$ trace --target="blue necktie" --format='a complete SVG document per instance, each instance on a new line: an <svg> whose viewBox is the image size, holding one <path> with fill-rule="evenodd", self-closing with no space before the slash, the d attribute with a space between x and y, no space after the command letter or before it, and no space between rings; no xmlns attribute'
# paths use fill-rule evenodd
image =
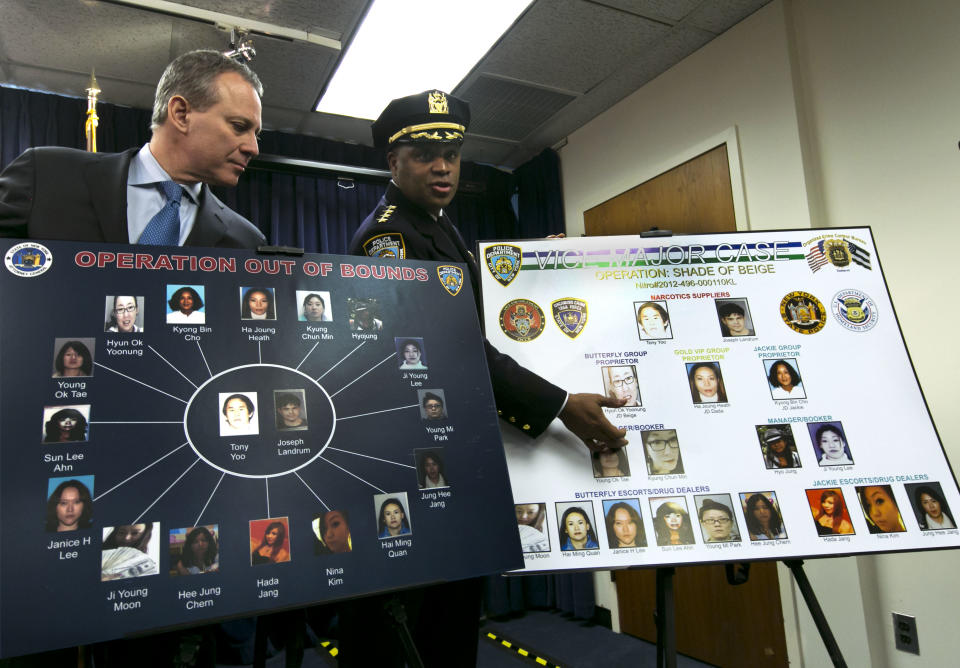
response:
<svg viewBox="0 0 960 668"><path fill-rule="evenodd" d="M172 181L165 181L158 184L165 195L167 200L164 207L149 221L137 243L151 245L178 245L180 230L180 220L179 211L183 188L178 184Z"/></svg>

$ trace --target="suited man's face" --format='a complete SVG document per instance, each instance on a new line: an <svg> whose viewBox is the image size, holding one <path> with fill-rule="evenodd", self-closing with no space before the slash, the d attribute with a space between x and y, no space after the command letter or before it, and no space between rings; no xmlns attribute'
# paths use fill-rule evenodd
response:
<svg viewBox="0 0 960 668"><path fill-rule="evenodd" d="M214 79L219 92L219 100L208 109L201 111L191 107L187 115L187 131L184 145L186 164L184 169L192 180L214 185L235 186L250 159L259 154L257 137L261 128L261 105L259 97L253 87L239 74L229 71Z"/></svg>

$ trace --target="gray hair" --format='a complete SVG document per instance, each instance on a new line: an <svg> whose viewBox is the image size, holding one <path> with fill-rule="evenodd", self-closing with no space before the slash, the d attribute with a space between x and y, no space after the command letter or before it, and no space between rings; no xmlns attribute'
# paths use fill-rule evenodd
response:
<svg viewBox="0 0 960 668"><path fill-rule="evenodd" d="M219 98L215 80L219 75L230 72L238 73L252 86L261 98L263 94L263 87L257 75L246 65L238 62L214 50L194 50L181 55L172 61L166 68L157 86L151 122L151 129L155 130L167 120L167 105L174 95L180 95L198 110L203 111L216 104Z"/></svg>

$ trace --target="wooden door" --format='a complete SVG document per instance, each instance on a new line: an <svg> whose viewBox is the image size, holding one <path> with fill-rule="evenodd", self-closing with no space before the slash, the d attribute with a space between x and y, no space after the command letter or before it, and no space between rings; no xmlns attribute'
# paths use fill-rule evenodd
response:
<svg viewBox="0 0 960 668"><path fill-rule="evenodd" d="M676 628L677 648L680 653L720 666L788 666L776 564L771 563L753 563L748 584L733 587L727 584L722 565L677 567L675 578ZM588 236L638 234L654 227L678 234L691 234L736 231L736 226L726 143L722 144L585 212L585 231ZM618 571L615 575L622 631L656 643L655 609L655 570Z"/></svg>
<svg viewBox="0 0 960 668"><path fill-rule="evenodd" d="M675 234L695 234L736 230L736 225L726 143L721 145L584 212L585 232L587 236L635 234L657 227L662 230L670 230Z"/></svg>

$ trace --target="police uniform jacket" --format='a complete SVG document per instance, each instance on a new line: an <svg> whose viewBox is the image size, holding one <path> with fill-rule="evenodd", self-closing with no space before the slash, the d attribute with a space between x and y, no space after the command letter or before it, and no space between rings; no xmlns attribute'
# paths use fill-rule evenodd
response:
<svg viewBox="0 0 960 668"><path fill-rule="evenodd" d="M378 249L389 249L395 257L424 260L460 262L467 265L479 314L480 310L479 292L480 276L476 261L468 251L460 234L443 213L436 221L424 210L406 198L395 184L391 183L375 210L367 217L350 242L349 253L356 255L379 255ZM560 411L566 398L567 392L523 367L509 356L501 353L484 338L485 350L496 402L500 415L528 435L535 437L544 431Z"/></svg>

